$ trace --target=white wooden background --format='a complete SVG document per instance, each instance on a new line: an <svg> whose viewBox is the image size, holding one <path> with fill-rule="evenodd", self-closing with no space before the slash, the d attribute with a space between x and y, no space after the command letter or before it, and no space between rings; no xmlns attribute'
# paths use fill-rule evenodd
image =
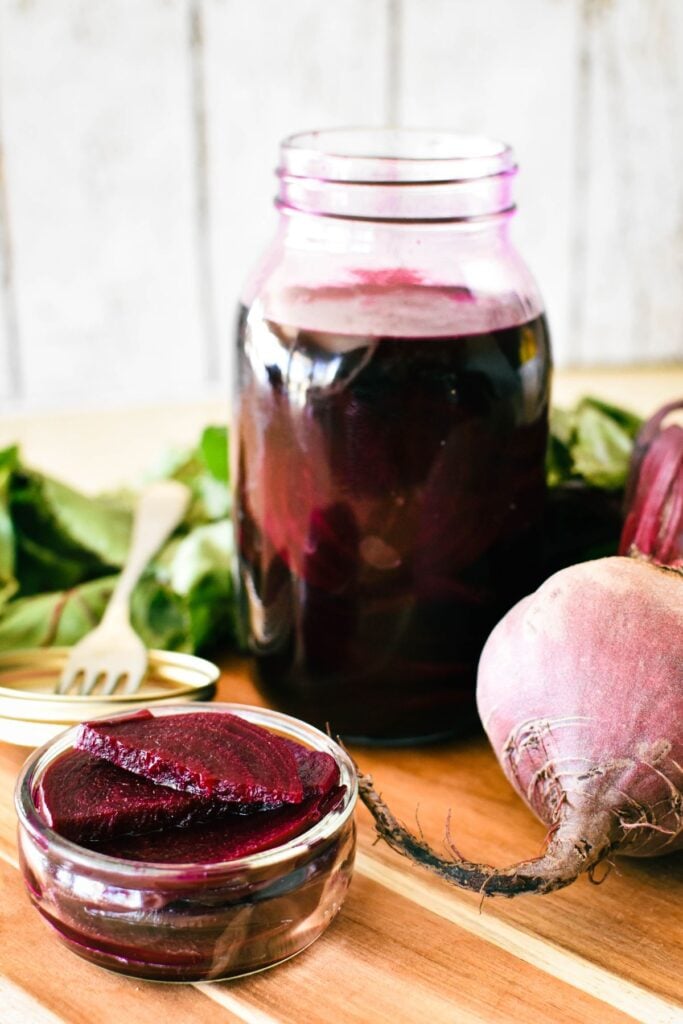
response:
<svg viewBox="0 0 683 1024"><path fill-rule="evenodd" d="M270 233L278 139L293 130L356 123L422 125L496 134L515 144L522 167L516 235L543 288L553 328L558 363L565 365L683 360L683 0L269 0L0 0L0 396L3 408L83 407L219 394L225 387L236 297L246 270Z"/></svg>

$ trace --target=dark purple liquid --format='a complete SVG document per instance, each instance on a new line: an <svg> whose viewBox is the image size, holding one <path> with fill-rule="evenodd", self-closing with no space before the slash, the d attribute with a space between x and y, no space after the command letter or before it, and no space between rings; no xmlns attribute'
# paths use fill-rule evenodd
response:
<svg viewBox="0 0 683 1024"><path fill-rule="evenodd" d="M458 337L384 337L377 339L291 329L266 321L253 324L242 314L240 332L236 518L244 616L261 686L270 701L295 715L349 737L391 741L468 732L476 721L474 693L477 660L488 632L508 607L536 585L543 509L549 363L547 330L543 316L521 326Z"/></svg>

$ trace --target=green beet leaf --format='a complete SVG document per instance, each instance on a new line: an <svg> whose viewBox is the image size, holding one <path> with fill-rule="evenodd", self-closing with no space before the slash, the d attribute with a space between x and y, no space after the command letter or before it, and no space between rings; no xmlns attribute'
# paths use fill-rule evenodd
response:
<svg viewBox="0 0 683 1024"><path fill-rule="evenodd" d="M219 574L230 577L234 547L231 523L226 519L214 523L210 523L196 528L178 543L167 566L171 585L177 593L188 594L206 575Z"/></svg>
<svg viewBox="0 0 683 1024"><path fill-rule="evenodd" d="M120 567L124 562L129 548L131 524L130 510L121 506L115 499L88 497L59 482L45 477L43 481L43 497L61 531L83 550L90 552L105 565Z"/></svg>
<svg viewBox="0 0 683 1024"><path fill-rule="evenodd" d="M89 497L55 480L30 470L18 469L12 476L9 488L9 510L12 518L16 547L16 575L19 582L21 596L61 590L109 573L122 564L128 545L131 519L129 510L112 500Z"/></svg>
<svg viewBox="0 0 683 1024"><path fill-rule="evenodd" d="M224 483L229 481L227 428L217 426L208 426L203 432L200 442L200 451L205 465L214 478Z"/></svg>
<svg viewBox="0 0 683 1024"><path fill-rule="evenodd" d="M192 636L196 647L201 648L217 643L233 642L235 634L232 566L234 551L232 524L226 519L198 527L179 542L167 567L173 591L186 596L190 616Z"/></svg>
<svg viewBox="0 0 683 1024"><path fill-rule="evenodd" d="M624 487L628 474L630 459L633 447L633 441L627 430L613 418L591 405L587 405L579 410L577 417L577 433L576 442L572 447L572 455L575 472L592 486L608 490L617 490Z"/></svg>
<svg viewBox="0 0 683 1024"><path fill-rule="evenodd" d="M14 592L17 588L15 576L15 541L14 528L9 507L9 489L12 475L18 465L19 453L17 446L11 446L0 451L0 607Z"/></svg>
<svg viewBox="0 0 683 1024"><path fill-rule="evenodd" d="M85 553L74 552L67 554L49 546L50 540L44 545L19 531L17 537L16 570L20 585L20 597L74 588L86 580L102 576L103 568L100 562Z"/></svg>
<svg viewBox="0 0 683 1024"><path fill-rule="evenodd" d="M613 421L622 428L629 438L634 439L643 424L642 418L625 409L606 402L593 396L587 396L580 401L578 405L579 415L583 409L590 408L594 409Z"/></svg>
<svg viewBox="0 0 683 1024"><path fill-rule="evenodd" d="M550 416L550 427L546 457L546 477L548 486L554 487L572 478L573 464L571 448L575 435L575 417L571 412L560 409L552 409Z"/></svg>
<svg viewBox="0 0 683 1024"><path fill-rule="evenodd" d="M148 648L182 651L191 653L196 649L192 638L190 613L186 602L181 595L176 594L169 585L159 581L153 573L149 573L140 581L133 594L131 601L131 620L134 627Z"/></svg>
<svg viewBox="0 0 683 1024"><path fill-rule="evenodd" d="M553 488L572 482L580 482L602 490L613 491L623 488L627 477L634 439L643 421L629 411L592 397L582 398L571 410L553 408L550 417L550 432L546 461L546 473L548 485Z"/></svg>
<svg viewBox="0 0 683 1024"><path fill-rule="evenodd" d="M74 643L98 623L128 548L134 494L128 492L106 497L91 497L22 465L17 448L0 450L0 649ZM159 554L135 590L130 606L133 624L149 647L189 651L232 641L231 531L229 521L230 498L227 483L227 431L221 427L208 427L195 450L166 457L164 466L154 476L174 477L185 481L194 493L191 508L178 533Z"/></svg>
<svg viewBox="0 0 683 1024"><path fill-rule="evenodd" d="M228 484L227 461L227 431L221 427L208 427L204 432L199 447L191 452L170 451L165 454L150 475L151 479L172 478L184 483L191 490L192 500L186 518L187 526L194 526L228 517L231 510L231 498Z"/></svg>
<svg viewBox="0 0 683 1024"><path fill-rule="evenodd" d="M42 594L10 601L0 614L0 650L53 646L70 646L92 629L98 623L112 591L115 579L107 576L68 591Z"/></svg>

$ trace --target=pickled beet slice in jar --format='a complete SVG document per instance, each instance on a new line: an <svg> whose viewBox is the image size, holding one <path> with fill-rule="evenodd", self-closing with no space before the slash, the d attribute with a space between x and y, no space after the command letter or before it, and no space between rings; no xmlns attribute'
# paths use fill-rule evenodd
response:
<svg viewBox="0 0 683 1024"><path fill-rule="evenodd" d="M293 752L280 737L233 714L195 713L164 716L155 716L145 710L125 718L85 723L78 729L76 747L160 785L207 798L213 797L244 806L268 804L298 804L303 800L304 791Z"/></svg>

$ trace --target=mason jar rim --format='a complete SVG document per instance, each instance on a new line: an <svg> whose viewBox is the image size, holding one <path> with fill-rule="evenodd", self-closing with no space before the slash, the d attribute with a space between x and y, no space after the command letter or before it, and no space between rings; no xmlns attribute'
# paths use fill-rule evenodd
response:
<svg viewBox="0 0 683 1024"><path fill-rule="evenodd" d="M516 174L517 168L513 148L504 141L483 135L419 128L380 128L344 127L300 132L288 136L281 143L281 161L278 171L279 176L313 178L319 181L354 184L423 184L473 181L485 178Z"/></svg>
<svg viewBox="0 0 683 1024"><path fill-rule="evenodd" d="M340 785L347 787L342 803L310 828L277 847L231 860L203 864L196 862L150 862L114 857L79 845L50 828L43 820L35 804L33 793L36 779L58 756L71 748L78 726L69 728L34 752L23 765L15 789L15 808L21 827L50 852L72 863L101 875L115 875L147 882L155 878L169 880L180 877L186 878L189 871L200 868L202 880L279 864L297 856L306 849L333 836L354 811L358 790L355 767L346 751L327 735L309 724L282 713L265 708L233 703L214 703L206 706L195 704L169 706L150 709L155 716L189 713L238 713L252 723L279 730L289 739L310 744L313 749L330 753L340 767ZM119 715L104 715L107 721L130 714L124 711Z"/></svg>

